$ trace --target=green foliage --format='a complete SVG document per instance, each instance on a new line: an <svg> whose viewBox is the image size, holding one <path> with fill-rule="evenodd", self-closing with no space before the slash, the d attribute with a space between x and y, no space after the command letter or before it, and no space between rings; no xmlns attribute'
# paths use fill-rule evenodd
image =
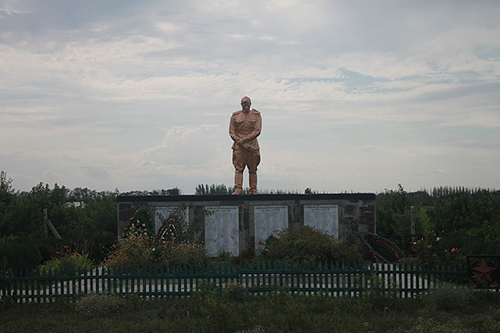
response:
<svg viewBox="0 0 500 333"><path fill-rule="evenodd" d="M219 184L217 185L213 184L209 186L208 184L200 184L196 186L195 191L195 195L228 195L232 193L233 192L233 188L231 187L227 187L227 186L223 184Z"/></svg>
<svg viewBox="0 0 500 333"><path fill-rule="evenodd" d="M33 267L37 265L42 258L39 248L37 240L32 237L33 236L20 234L15 236L14 235L4 236L0 237L0 269L5 268Z"/></svg>
<svg viewBox="0 0 500 333"><path fill-rule="evenodd" d="M450 310L431 310L431 306L420 299L406 298L399 299L397 306L372 308L373 300L369 298L333 297L297 295L282 292L260 297L248 296L236 286L227 285L228 291L221 294L207 286L206 291L190 297L170 299L139 301L134 303L128 299L122 299L115 296L95 295L84 297L75 305L70 302L9 304L5 307L0 306L1 330L7 332L109 332L302 332L411 332L415 333L436 332L496 332L500 330L498 305L500 300L499 293L473 293L470 306L457 306Z"/></svg>
<svg viewBox="0 0 500 333"><path fill-rule="evenodd" d="M0 233L4 237L15 237L17 244L0 249L0 262L10 267L17 267L21 266L36 267L40 262L50 260L57 249L64 242L80 252L88 253L91 259L99 261L103 259L106 253L116 240L116 193L106 192L98 192L80 188L70 191L63 186L61 187L56 184L51 189L48 185L41 183L35 186L28 192L15 192L11 187L11 182L3 171L0 175ZM46 234L43 224L44 218L42 213L45 208L48 212L48 217L64 241L56 240L50 231ZM19 244L23 244L21 249L14 250ZM4 239L0 243L5 245L8 240ZM75 201L79 203L77 207L73 205Z"/></svg>
<svg viewBox="0 0 500 333"><path fill-rule="evenodd" d="M193 243L177 243L160 241L154 250L154 260L162 264L177 265L191 265L193 266L206 264L209 260L205 247L201 245Z"/></svg>
<svg viewBox="0 0 500 333"><path fill-rule="evenodd" d="M468 287L455 285L448 283L443 283L436 288L431 290L423 299L425 306L431 310L450 311L462 311L469 307L474 298L474 291Z"/></svg>
<svg viewBox="0 0 500 333"><path fill-rule="evenodd" d="M386 277L373 274L369 278L369 288L367 291L363 292L362 297L367 301L367 305L371 308L372 311L389 310L394 309L399 304L399 300L398 294L399 292L398 287L394 279Z"/></svg>
<svg viewBox="0 0 500 333"><path fill-rule="evenodd" d="M404 237L404 236L413 234L411 228L411 206L414 206L414 214L415 234L420 234L429 227L429 221L425 209L422 208L421 205L413 201L401 184L398 184L398 190L386 190L383 194L378 196L377 201L377 224L378 232L383 235L394 235Z"/></svg>
<svg viewBox="0 0 500 333"><path fill-rule="evenodd" d="M214 262L219 263L230 263L233 258L233 256L231 252L222 250L220 251L219 251L213 259Z"/></svg>
<svg viewBox="0 0 500 333"><path fill-rule="evenodd" d="M230 261L233 264L238 265L246 261L251 261L255 259L256 259L256 253L255 249L248 247L248 248L240 252L241 253L237 256L232 257Z"/></svg>
<svg viewBox="0 0 500 333"><path fill-rule="evenodd" d="M446 247L446 243L442 237L438 236L436 232L432 230L429 230L424 233L424 237L416 241L412 245L413 249L417 258L420 262L431 263L437 263L444 262L452 264L463 264L465 260L461 249L457 247Z"/></svg>
<svg viewBox="0 0 500 333"><path fill-rule="evenodd" d="M93 264L92 260L89 259L88 254L81 254L76 251L71 251L70 247L66 245L56 252L56 257L49 260L39 267L41 272L60 274L65 274L72 275L77 273L80 271L85 271L91 268Z"/></svg>
<svg viewBox="0 0 500 333"><path fill-rule="evenodd" d="M411 234L410 225L410 207L415 206L415 228L416 234L425 236L424 240L413 243L411 250L416 250L416 256L420 259L430 262L445 260L455 260L463 255L500 253L500 192L496 192L477 188L471 189L461 187L453 188L448 187L434 188L429 195L421 191L409 195L400 184L397 191L387 190L377 197L377 228L379 233L383 235L396 235L405 240L405 236ZM439 238L439 243L435 240Z"/></svg>
<svg viewBox="0 0 500 333"><path fill-rule="evenodd" d="M170 241L159 240L153 237L130 236L120 240L119 244L114 247L106 260L106 264L111 267L115 267L161 265L201 265L207 263L209 258L206 254L206 249L202 246L197 244L177 243Z"/></svg>
<svg viewBox="0 0 500 333"><path fill-rule="evenodd" d="M77 301L75 308L76 313L86 318L107 317L111 315L115 315L130 310L131 306L125 299L114 295L96 294L91 293L87 295L81 299Z"/></svg>
<svg viewBox="0 0 500 333"><path fill-rule="evenodd" d="M459 247L464 253L471 254L477 254L500 253L500 196L495 195L489 191L483 190L472 195L462 192L455 193L442 200L437 201L433 209L429 211L429 216L435 225L435 229L441 232L445 248Z"/></svg>
<svg viewBox="0 0 500 333"><path fill-rule="evenodd" d="M179 188L175 187L170 189L151 190L153 191L145 190L137 190L125 192L120 193L120 195L129 196L148 196L169 195L181 195L181 191Z"/></svg>
<svg viewBox="0 0 500 333"><path fill-rule="evenodd" d="M266 242L261 244L263 248L260 253L260 257L264 259L279 260L306 261L339 261L343 260L350 261L356 261L361 259L359 248L356 244L352 245L346 242L334 239L333 237L319 230L306 226L285 230L269 237Z"/></svg>

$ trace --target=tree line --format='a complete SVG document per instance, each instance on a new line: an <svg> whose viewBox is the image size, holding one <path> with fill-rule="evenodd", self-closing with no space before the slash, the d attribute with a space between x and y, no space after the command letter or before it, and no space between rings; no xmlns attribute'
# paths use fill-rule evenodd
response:
<svg viewBox="0 0 500 333"><path fill-rule="evenodd" d="M115 191L96 191L86 188L69 189L55 184L52 188L47 184L39 183L29 191L17 191L12 188L12 181L3 170L0 174L0 268L5 267L35 266L53 257L55 252L63 246L68 246L81 253L86 253L96 262L102 261L117 242L117 195L181 195L181 191L177 188L159 190L123 192ZM433 237L440 239L440 249L459 248L465 254L500 254L500 191L481 189L442 187L430 190L407 193L401 185L395 190L387 190L377 195L377 208L376 217L378 234L403 238L415 234L424 237L428 231L432 231ZM213 185L199 184L195 190L195 194L203 195L218 194L230 194L233 189L222 184ZM58 240L44 224L43 209L47 209L47 217L62 238ZM296 192L277 190L266 192L283 194ZM309 194L318 193L308 188L303 192Z"/></svg>

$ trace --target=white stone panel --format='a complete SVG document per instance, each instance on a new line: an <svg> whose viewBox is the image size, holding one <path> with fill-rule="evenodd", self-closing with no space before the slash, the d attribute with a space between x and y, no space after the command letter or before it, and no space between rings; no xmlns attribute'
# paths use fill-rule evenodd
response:
<svg viewBox="0 0 500 333"><path fill-rule="evenodd" d="M237 206L208 206L204 208L212 213L205 217L205 246L209 255L214 256L221 251L226 251L231 253L236 257L239 253L239 210Z"/></svg>
<svg viewBox="0 0 500 333"><path fill-rule="evenodd" d="M304 205L304 224L308 226L316 228L325 232L338 239L338 205Z"/></svg>
<svg viewBox="0 0 500 333"><path fill-rule="evenodd" d="M155 235L157 234L162 225L162 219L167 222L167 220L174 211L180 207L177 206L171 206L167 207L157 207L155 210L154 222L155 228ZM184 213L185 221L189 221L189 211L187 207L186 206Z"/></svg>
<svg viewBox="0 0 500 333"><path fill-rule="evenodd" d="M274 205L272 206L255 206L254 209L255 237L255 247L257 250L259 241L265 242L270 235L279 231L284 230L288 228L288 206L283 206Z"/></svg>

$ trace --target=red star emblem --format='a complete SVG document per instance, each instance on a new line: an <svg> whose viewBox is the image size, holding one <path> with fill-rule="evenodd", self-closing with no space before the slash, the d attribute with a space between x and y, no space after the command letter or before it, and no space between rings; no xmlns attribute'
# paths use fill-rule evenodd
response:
<svg viewBox="0 0 500 333"><path fill-rule="evenodd" d="M476 273L479 280L483 280L491 283L492 281L491 276L492 272L496 270L496 268L489 267L486 263L483 259L479 267L473 268L472 268Z"/></svg>

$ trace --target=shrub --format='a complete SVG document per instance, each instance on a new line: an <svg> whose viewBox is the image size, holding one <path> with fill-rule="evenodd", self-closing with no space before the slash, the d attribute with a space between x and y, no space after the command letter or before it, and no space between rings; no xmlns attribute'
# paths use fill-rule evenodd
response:
<svg viewBox="0 0 500 333"><path fill-rule="evenodd" d="M74 274L81 270L81 271L89 269L93 264L92 260L88 259L88 254L81 254L76 251L72 252L70 246L64 245L61 250L56 251L56 257L49 260L39 267L41 271L63 274Z"/></svg>
<svg viewBox="0 0 500 333"><path fill-rule="evenodd" d="M88 294L76 303L75 309L77 313L87 318L98 317L105 317L114 314L120 313L125 311L130 308L130 304L124 299L117 296L110 295L94 294Z"/></svg>
<svg viewBox="0 0 500 333"><path fill-rule="evenodd" d="M219 263L227 263L231 262L233 258L233 254L231 252L222 250L218 252L217 252L216 256L213 258L214 262Z"/></svg>
<svg viewBox="0 0 500 333"><path fill-rule="evenodd" d="M112 267L123 266L133 266L166 265L198 265L205 264L209 258L206 254L206 249L202 246L197 244L177 243L170 241L158 240L153 237L138 237L130 235L128 238L121 239L119 244L114 247L107 259L107 265Z"/></svg>
<svg viewBox="0 0 500 333"><path fill-rule="evenodd" d="M464 262L464 256L460 253L462 252L458 247L446 246L444 241L435 231L429 230L425 232L425 233L423 238L417 241L412 244L417 258L420 262L435 263L447 262L450 263L459 264Z"/></svg>
<svg viewBox="0 0 500 333"><path fill-rule="evenodd" d="M207 252L204 246L198 244L178 243L162 241L152 250L154 253L154 260L162 264L179 265L201 265L207 263L208 259Z"/></svg>
<svg viewBox="0 0 500 333"><path fill-rule="evenodd" d="M111 267L120 266L146 266L152 263L153 260L152 253L154 239L147 237L138 237L135 235L130 235L127 237L120 239L119 243L113 246L106 260L106 264Z"/></svg>
<svg viewBox="0 0 500 333"><path fill-rule="evenodd" d="M305 260L312 261L356 261L361 259L361 254L358 247L347 242L334 239L333 237L319 230L306 226L302 226L298 228L285 230L269 237L267 241L263 244L264 247L260 254L260 258L264 259L301 261Z"/></svg>
<svg viewBox="0 0 500 333"><path fill-rule="evenodd" d="M15 236L12 235L8 236L4 236L0 237L0 269L8 268L31 267L36 267L42 259L40 251L35 239L30 236Z"/></svg>
<svg viewBox="0 0 500 333"><path fill-rule="evenodd" d="M399 290L396 281L392 278L372 274L368 277L369 279L370 288L363 292L362 296L372 311L386 311L392 309L396 307L400 300L398 296Z"/></svg>
<svg viewBox="0 0 500 333"><path fill-rule="evenodd" d="M462 310L471 304L473 297L473 290L464 286L459 286L448 283L443 283L436 288L430 291L423 299L425 305L431 310L445 310L443 311Z"/></svg>
<svg viewBox="0 0 500 333"><path fill-rule="evenodd" d="M222 299L228 302L234 302L239 303L253 299L253 295L249 292L242 286L238 284L234 283L228 283L223 290L222 295Z"/></svg>
<svg viewBox="0 0 500 333"><path fill-rule="evenodd" d="M230 262L233 264L238 265L246 261L250 261L254 259L255 259L256 255L255 249L249 247L241 252L239 256L235 256L231 258Z"/></svg>

